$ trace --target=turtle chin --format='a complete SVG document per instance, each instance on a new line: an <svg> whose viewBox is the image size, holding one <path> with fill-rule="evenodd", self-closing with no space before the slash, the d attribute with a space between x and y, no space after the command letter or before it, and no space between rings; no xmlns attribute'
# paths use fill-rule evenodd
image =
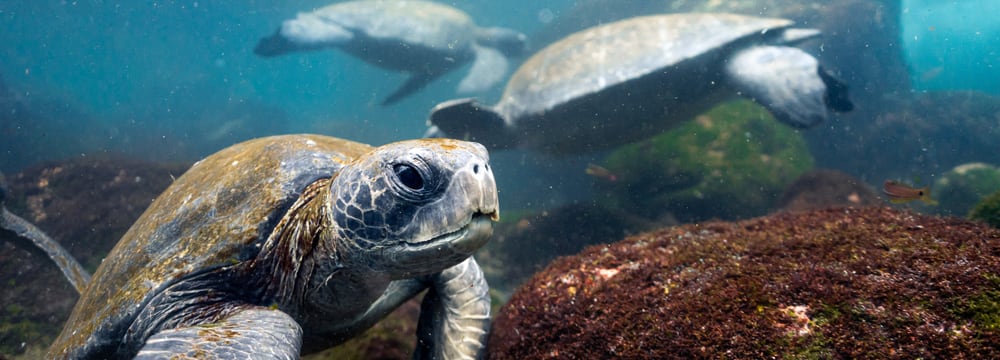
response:
<svg viewBox="0 0 1000 360"><path fill-rule="evenodd" d="M383 253L386 266L390 268L392 273L400 273L400 278L405 278L438 272L455 265L469 257L477 250L488 242L493 232L493 222L498 216L494 213L476 213L465 225L454 231L425 240L416 242L404 242L385 249Z"/></svg>

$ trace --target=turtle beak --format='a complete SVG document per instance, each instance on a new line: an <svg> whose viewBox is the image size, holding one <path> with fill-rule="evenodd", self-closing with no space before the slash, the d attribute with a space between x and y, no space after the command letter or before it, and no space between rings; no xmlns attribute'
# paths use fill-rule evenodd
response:
<svg viewBox="0 0 1000 360"><path fill-rule="evenodd" d="M472 163L472 169L471 173L479 187L478 212L485 215L489 215L490 219L495 222L499 221L500 217L497 186L492 169L488 161L476 161Z"/></svg>
<svg viewBox="0 0 1000 360"><path fill-rule="evenodd" d="M469 238L474 238L479 237L483 238L482 243L475 248L468 249L470 253L475 251L478 247L483 245L493 234L493 223L500 221L498 193L494 176L487 160L480 164L476 162L472 165L473 169L471 173L479 188L478 211L473 216L470 224L473 228L478 227L474 224L478 223L477 218L482 218L483 221L477 226L484 228L476 232L480 232L479 236L472 236ZM487 216L491 222L485 222ZM471 244L476 242L469 241Z"/></svg>

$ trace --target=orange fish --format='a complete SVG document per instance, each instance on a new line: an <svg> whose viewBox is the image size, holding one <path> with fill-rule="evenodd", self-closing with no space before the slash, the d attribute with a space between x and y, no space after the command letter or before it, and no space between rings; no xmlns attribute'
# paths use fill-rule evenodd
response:
<svg viewBox="0 0 1000 360"><path fill-rule="evenodd" d="M929 205L937 205L937 201L931 198L930 187L926 186L921 188L917 188L903 183L891 180L885 180L882 191L888 198L891 203L904 203L916 200L920 200Z"/></svg>
<svg viewBox="0 0 1000 360"><path fill-rule="evenodd" d="M591 163L585 168L585 173L592 176L612 182L617 181L617 176L609 170L599 165Z"/></svg>

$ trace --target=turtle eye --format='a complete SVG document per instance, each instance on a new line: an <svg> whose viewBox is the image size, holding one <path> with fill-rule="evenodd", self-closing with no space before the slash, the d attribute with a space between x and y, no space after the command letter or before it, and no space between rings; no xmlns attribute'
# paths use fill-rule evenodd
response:
<svg viewBox="0 0 1000 360"><path fill-rule="evenodd" d="M400 183L410 189L415 190L421 190L424 186L424 178L416 168L408 164L397 164L393 166L393 170Z"/></svg>

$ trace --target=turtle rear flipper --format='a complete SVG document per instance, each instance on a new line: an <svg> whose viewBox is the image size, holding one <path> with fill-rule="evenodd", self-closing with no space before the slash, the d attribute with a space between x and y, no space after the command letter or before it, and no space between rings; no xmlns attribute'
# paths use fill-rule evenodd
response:
<svg viewBox="0 0 1000 360"><path fill-rule="evenodd" d="M475 59L468 73L458 85L457 90L460 93L482 92L488 89L500 81L507 72L508 66L508 61L504 55L499 51L492 48L474 45L473 50L475 54Z"/></svg>
<svg viewBox="0 0 1000 360"><path fill-rule="evenodd" d="M303 331L299 324L288 315L278 310L260 307L253 307L238 312L234 315L214 323L176 328L159 332L150 337L134 359L156 359L171 358L188 354L201 354L204 358L221 359L297 359L300 355Z"/></svg>
<svg viewBox="0 0 1000 360"><path fill-rule="evenodd" d="M725 70L729 82L741 95L752 99L766 108L779 120L795 128L810 128L824 121L827 116L827 94L831 90L821 76L818 61L812 56L797 48L774 46L754 46L738 52L728 59ZM846 88L842 84L839 91ZM837 98L847 100L842 95Z"/></svg>
<svg viewBox="0 0 1000 360"><path fill-rule="evenodd" d="M818 74L822 79L827 88L825 99L826 106L835 112L849 112L855 107L849 98L847 85L841 80L837 78L821 66L818 69Z"/></svg>
<svg viewBox="0 0 1000 360"><path fill-rule="evenodd" d="M436 127L439 132L433 135L478 142L482 144L491 150L499 150L512 148L517 145L517 139L508 127L505 119L502 115L491 108L480 104L471 98L450 100L439 104L432 109L428 123Z"/></svg>
<svg viewBox="0 0 1000 360"><path fill-rule="evenodd" d="M90 275L70 253L58 243L30 222L8 211L4 205L7 192L6 184L2 174L0 174L0 233L10 233L13 245L34 253L39 253L48 257L54 262L78 293L82 293L84 289L90 280Z"/></svg>

